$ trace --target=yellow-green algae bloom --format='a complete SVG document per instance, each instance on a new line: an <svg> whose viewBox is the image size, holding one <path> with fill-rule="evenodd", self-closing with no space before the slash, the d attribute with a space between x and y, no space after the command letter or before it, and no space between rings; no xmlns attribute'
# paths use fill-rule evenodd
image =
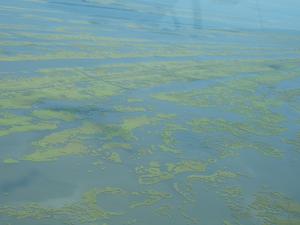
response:
<svg viewBox="0 0 300 225"><path fill-rule="evenodd" d="M170 198L172 196L168 193L165 193L151 190L150 191L142 192L143 195L144 193L147 197L147 199L145 201L141 202L136 202L130 205L130 208L133 208L145 206L149 206L153 205L161 200L166 198ZM138 194L140 194L139 192Z"/></svg>
<svg viewBox="0 0 300 225"><path fill-rule="evenodd" d="M88 154L91 152L88 145L85 142L85 140L89 139L90 135L94 135L102 132L103 127L93 124L88 123L84 123L80 126L75 128L66 129L61 131L55 132L33 143L36 150L32 153L28 154L23 157L24 160L28 160L38 162L56 160L61 157L69 156L74 155L83 155Z"/></svg>
<svg viewBox="0 0 300 225"><path fill-rule="evenodd" d="M195 200L195 192L194 192L191 184L186 184L184 185L177 182L176 181L173 185L174 190L181 196L184 198L185 202L194 202Z"/></svg>
<svg viewBox="0 0 300 225"><path fill-rule="evenodd" d="M108 160L109 160L116 163L122 163L122 160L120 156L117 152L112 152L108 158Z"/></svg>
<svg viewBox="0 0 300 225"><path fill-rule="evenodd" d="M116 106L115 109L116 111L121 112L145 112L146 110L146 109L142 107L126 106Z"/></svg>
<svg viewBox="0 0 300 225"><path fill-rule="evenodd" d="M300 133L299 131L294 139L285 139L285 142L289 144L294 147L294 149L298 152L300 152Z"/></svg>
<svg viewBox="0 0 300 225"><path fill-rule="evenodd" d="M206 169L207 164L198 161L194 161L190 160L191 161L183 161L176 163L168 163L164 165L165 169L163 169L160 163L155 161L151 162L150 162L148 167L142 166L136 168L136 172L139 177L139 182L142 184L153 184L158 183L162 181L174 178L177 174L189 172L196 172L200 173L205 171Z"/></svg>
<svg viewBox="0 0 300 225"><path fill-rule="evenodd" d="M175 134L177 133L175 132L187 130L185 128L179 125L173 124L167 124L167 125L164 129L161 136L162 138L163 144L159 146L160 150L164 152L168 152L177 154L182 153L176 146L176 141Z"/></svg>
<svg viewBox="0 0 300 225"><path fill-rule="evenodd" d="M255 199L249 207L255 212L256 216L262 220L264 224L269 225L295 225L300 223L300 203L296 201L291 199L280 193L276 192L267 192L263 191L265 192L260 192L255 195Z"/></svg>
<svg viewBox="0 0 300 225"><path fill-rule="evenodd" d="M205 118L201 119L196 119L191 121L190 124L192 127L194 131L201 132L225 132L235 136L240 136L249 134L256 135L272 135L277 134L277 130L268 130L264 128L259 127L259 129L255 126L256 124L251 125L251 124L243 122L235 122L229 121L222 119L212 119ZM285 130L282 127L281 131Z"/></svg>
<svg viewBox="0 0 300 225"><path fill-rule="evenodd" d="M16 133L25 132L39 131L46 130L53 130L57 128L57 124L48 122L34 122L32 118L27 116L23 116L7 113L0 115L0 136L4 136L9 135Z"/></svg>
<svg viewBox="0 0 300 225"><path fill-rule="evenodd" d="M234 179L240 177L240 174L229 171L221 170L219 170L214 173L210 175L190 175L188 176L188 180L193 181L199 181L211 183L213 184L222 182L225 180L230 179Z"/></svg>
<svg viewBox="0 0 300 225"><path fill-rule="evenodd" d="M14 134L32 136L32 142L19 158L3 158L2 163L14 163L21 160L34 162L47 162L74 156L85 156L97 165L105 165L110 161L123 164L109 164L118 169L128 164L131 172L135 169L137 182L147 184L156 189L146 191L147 185L137 186L138 192L126 191L118 187L94 188L85 192L87 186L83 185L84 192L77 201L54 207L38 203L27 203L18 198L19 203L0 207L0 216L15 218L16 223L26 223L25 219L40 224L49 223L108 225L115 224L114 217L123 224L144 224L139 220L130 217L136 214L142 215L155 212L168 221L175 220L183 224L200 224L205 221L194 217L200 205L205 207L206 202L197 201L202 193L193 187L199 184L218 196L212 196L218 207L226 204L230 218L219 217L219 224L232 225L247 223L270 225L299 225L299 202L277 193L259 193L252 199L248 190L239 185L241 174L220 167L220 165L234 163L244 154L261 153L254 156L281 164L285 157L280 158L289 147L299 150L299 137L289 137L291 130L287 125L290 119L282 111L283 106L295 113L299 112L299 88L280 88L281 84L292 82L299 77L299 49L291 45L300 41L297 35L267 32L201 30L201 35L186 27L165 32L144 24L120 21L109 21L109 27L98 26L101 32L108 34L117 28L124 27L140 32L161 32L184 37L201 36L201 43L191 38L189 42L159 42L149 39L100 36L94 33L93 18L84 16L74 19L62 20L63 11L45 8L48 2L40 0L30 0L32 6L38 3L41 8L33 9L26 6L8 6L4 4L1 10L5 15L18 14L27 25L1 24L0 61L15 64L27 60L35 61L36 67L54 60L78 61L94 59L126 59L137 58L138 63L124 62L92 67L89 63L83 67L47 68L39 70L5 73L0 77L0 108L4 113L0 112L0 138L8 141L15 138ZM90 0L81 3L86 6L126 8L136 13L145 13L157 16L174 14L148 4L115 0ZM106 210L107 197L127 199L127 206L120 210ZM168 106L181 107L183 112L163 114L157 104L165 110ZM143 94L138 98L129 97L155 86L155 91L150 93L151 101ZM250 40L269 41L272 36L271 44L256 46L243 43ZM55 23L55 28L49 27L41 34L38 21ZM75 107L87 104L96 106L94 112L82 112ZM210 162L202 161L200 157L206 154L214 158L215 165L208 169ZM187 9L179 9L178 14L185 19L191 19ZM199 153L200 160L188 155L195 145ZM102 124L110 113L116 119L113 124ZM73 107L51 108L48 103L64 105L76 105ZM130 105L115 105L114 98L127 101ZM164 85L183 84L179 91ZM74 35L73 25L82 30L81 34ZM227 39L226 43L214 43L221 36ZM195 60L189 56L203 57L209 60ZM147 141L152 138L159 141L154 145ZM170 188L172 192L161 192L162 188ZM60 18L50 18L51 13L56 13ZM151 60L152 56L169 58ZM237 186L227 187L227 181ZM274 156L278 158L268 159L264 156ZM215 17L214 21L219 21L222 17ZM96 175L99 167L93 167ZM237 38L242 43L233 43ZM99 177L102 185L102 179L100 170ZM136 159L129 154L137 155Z"/></svg>
<svg viewBox="0 0 300 225"><path fill-rule="evenodd" d="M76 155L83 155L88 153L88 148L84 145L81 143L76 141L72 143L69 143L63 147L50 147L45 150L38 150L31 154L29 154L23 157L23 160L27 160L37 162L49 161L56 160L61 157L65 156Z"/></svg>
<svg viewBox="0 0 300 225"><path fill-rule="evenodd" d="M4 216L14 217L18 219L30 218L36 220L40 220L50 218L48 217L62 218L65 220L83 223L95 222L100 219L107 219L114 216L118 216L122 215L122 212L111 212L101 208L98 204L98 196L105 193L112 194L122 194L122 190L117 188L108 187L103 189L93 189L83 194L82 199L78 202L67 204L59 208L49 207L45 207L40 205L36 203L30 203L15 207L11 206L0 206L0 215L6 215Z"/></svg>
<svg viewBox="0 0 300 225"><path fill-rule="evenodd" d="M130 132L135 129L141 127L145 126L157 121L157 119L155 118L151 118L144 116L143 117L129 118L124 120L122 124L121 123L121 127L125 130Z"/></svg>
<svg viewBox="0 0 300 225"><path fill-rule="evenodd" d="M4 215L8 217L12 217L20 220L22 219L29 218L40 221L47 220L49 217L59 221L65 221L83 224L89 224L109 219L113 217L126 215L127 211L130 209L134 209L140 207L149 207L157 204L161 201L165 199L171 198L171 194L152 190L150 190L135 192L127 191L123 189L115 187L107 187L103 188L94 188L84 193L79 201L67 204L60 207L49 207L34 203L21 204L17 206L0 206L0 215ZM129 207L121 211L112 211L106 210L101 201L101 196L105 195L109 197L117 197L129 199ZM135 197L140 197L144 200L139 201L131 200L130 196Z"/></svg>
<svg viewBox="0 0 300 225"><path fill-rule="evenodd" d="M3 160L3 163L8 164L15 164L19 162L18 160L11 158L7 158Z"/></svg>
<svg viewBox="0 0 300 225"><path fill-rule="evenodd" d="M160 120L159 118L155 117L139 116L141 117L133 117L125 119L124 119L120 125L119 129L120 129L117 134L122 136L126 139L128 140L132 139L136 139L135 135L133 134L134 130L145 126L154 124Z"/></svg>

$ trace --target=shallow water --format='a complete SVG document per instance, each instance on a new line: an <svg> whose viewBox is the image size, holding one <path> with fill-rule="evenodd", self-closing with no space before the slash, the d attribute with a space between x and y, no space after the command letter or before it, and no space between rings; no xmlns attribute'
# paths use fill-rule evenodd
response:
<svg viewBox="0 0 300 225"><path fill-rule="evenodd" d="M300 47L299 2L292 0L285 1L211 0L196 1L114 0L15 0L1 1L0 20L0 225L47 225L59 224L78 225L194 224L205 225L300 225L300 184L297 177L300 171Z"/></svg>

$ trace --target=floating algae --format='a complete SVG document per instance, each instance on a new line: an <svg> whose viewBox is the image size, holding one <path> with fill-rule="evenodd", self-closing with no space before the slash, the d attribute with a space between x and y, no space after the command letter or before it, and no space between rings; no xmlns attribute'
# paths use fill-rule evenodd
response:
<svg viewBox="0 0 300 225"><path fill-rule="evenodd" d="M121 126L124 130L131 132L135 129L141 127L145 126L157 121L157 119L155 118L151 118L143 116L143 117L130 118L123 121L123 122Z"/></svg>
<svg viewBox="0 0 300 225"><path fill-rule="evenodd" d="M77 118L76 117L74 114L73 114L69 112L63 112L48 110L36 110L32 112L32 114L33 116L39 118L39 119L48 120L54 119L66 121L71 121Z"/></svg>
<svg viewBox="0 0 300 225"><path fill-rule="evenodd" d="M224 220L223 223L223 225L233 225L233 224L226 220Z"/></svg>
<svg viewBox="0 0 300 225"><path fill-rule="evenodd" d="M172 147L164 145L160 145L159 147L162 152L166 152L171 153L178 154L182 153L180 150L175 148L171 146Z"/></svg>
<svg viewBox="0 0 300 225"><path fill-rule="evenodd" d="M27 109L32 107L32 105L48 100L78 101L96 98L103 99L117 94L121 91L118 87L94 78L78 70L70 69L51 69L45 70L38 71L44 75L36 77L27 77L15 79L1 79L0 89L4 91L0 93L0 106L7 109ZM77 84L84 80L86 84L85 87L79 87Z"/></svg>
<svg viewBox="0 0 300 225"><path fill-rule="evenodd" d="M222 159L230 157L238 157L242 151L255 151L265 156L270 156L278 158L281 158L283 155L283 151L274 147L266 142L258 141L255 142L250 140L246 140L246 138L242 138L241 136L233 137L226 137L218 138L212 137L209 135L201 142L211 149L216 150L220 157Z"/></svg>
<svg viewBox="0 0 300 225"><path fill-rule="evenodd" d="M56 124L48 123L39 123L35 124L31 123L29 123L19 126L14 126L9 128L5 130L0 130L0 136L4 136L9 135L16 133L25 132L38 131L49 130L53 130L57 128L57 126Z"/></svg>
<svg viewBox="0 0 300 225"><path fill-rule="evenodd" d="M86 123L81 126L77 128L66 129L66 130L55 132L33 143L36 151L30 154L25 155L23 158L25 160L29 160L39 162L53 160L63 157L73 155L82 155L89 154L90 151L85 141L90 138L90 135L94 135L101 132L103 128L93 124Z"/></svg>
<svg viewBox="0 0 300 225"><path fill-rule="evenodd" d="M200 220L199 219L192 216L188 214L186 208L185 210L184 206L182 206L179 208L180 212L180 213L187 222L189 224L199 224L200 222Z"/></svg>
<svg viewBox="0 0 300 225"><path fill-rule="evenodd" d="M159 121L160 119L156 117L153 117L141 116L139 117L135 117L129 118L124 120L120 126L120 129L122 130L119 131L121 135L122 136L126 139L136 139L135 135L133 133L134 130L138 128L144 127L144 126L153 124Z"/></svg>
<svg viewBox="0 0 300 225"><path fill-rule="evenodd" d="M166 152L176 153L175 154L181 153L180 150L176 149L176 141L174 136L177 131L181 131L186 129L178 125L172 124L168 124L164 129L161 136L162 136L163 144L164 145L160 145L160 147L161 151Z"/></svg>
<svg viewBox="0 0 300 225"><path fill-rule="evenodd" d="M157 162L150 162L148 169L143 166L138 167L136 168L136 172L139 176L139 183L144 184L153 184L158 183L164 180L172 179L174 175L165 171L161 171L161 167L159 163Z"/></svg>
<svg viewBox="0 0 300 225"><path fill-rule="evenodd" d="M139 182L142 184L153 184L158 183L162 181L174 178L177 174L179 174L189 172L196 172L200 173L205 171L206 169L206 164L201 162L190 160L192 161L184 161L176 163L169 163L165 165L164 164L165 170L162 170L162 167L159 162L150 162L148 167L141 166L136 168L136 172L139 177Z"/></svg>
<svg viewBox="0 0 300 225"><path fill-rule="evenodd" d="M145 201L141 202L136 202L131 204L130 207L131 208L150 206L155 204L160 201L164 199L170 198L171 196L170 194L161 192L153 191L149 190L151 191L141 192L143 193L138 193L139 195L142 194L147 196L145 197L148 197Z"/></svg>
<svg viewBox="0 0 300 225"><path fill-rule="evenodd" d="M176 182L176 183L173 184L173 186L176 192L182 196L185 200L185 201L189 202L193 202L195 201L194 198L195 197L193 192L192 187L190 184L184 185L180 184Z"/></svg>
<svg viewBox="0 0 300 225"><path fill-rule="evenodd" d="M150 87L157 85L174 81L185 81L187 82L193 80L207 80L219 77L228 77L231 72L237 73L237 66L245 66L250 62L254 64L259 64L261 67L247 67L245 72L253 72L261 70L264 71L268 66L263 64L263 62L249 61L250 60L240 61L241 62L221 64L217 61L213 62L207 61L199 63L190 61L186 62L154 62L148 63L126 64L115 64L114 68L117 72L113 71L111 68L107 67L88 69L89 73L93 73L93 76L99 76L103 77L104 81L112 83L121 87L132 89L146 87ZM256 82L249 82L237 81L237 82L223 86L223 89L217 90L214 89L208 92L206 88L203 93L212 93L212 96L216 96L217 92L226 91L224 97L231 95L237 91L243 92L242 89L237 89L238 85L242 85L248 88L244 90L250 90L250 88L256 87ZM182 94L178 94L176 99L173 99L177 102L184 100L179 96ZM105 76L105 71L111 75L109 76ZM225 87L235 88L231 91ZM122 70L121 74L117 69ZM186 101L182 101L183 105ZM214 99L218 101L218 98Z"/></svg>
<svg viewBox="0 0 300 225"><path fill-rule="evenodd" d="M3 163L8 164L15 164L19 162L18 160L11 158L7 158L3 160Z"/></svg>
<svg viewBox="0 0 300 225"><path fill-rule="evenodd" d="M238 136L242 137L246 135L258 135L256 136L273 135L278 134L284 130L284 128L272 129L267 128L269 127L260 126L259 129L257 127L255 123L253 125L248 123L242 122L234 122L222 119L212 119L202 118L204 119L200 119L192 120L190 123L194 131L199 132L225 132L232 135L237 137Z"/></svg>
<svg viewBox="0 0 300 225"><path fill-rule="evenodd" d="M228 179L234 179L240 177L240 175L236 173L229 171L221 170L219 170L217 171L211 175L189 175L188 178L189 181L200 181L215 184L223 182L227 180Z"/></svg>
<svg viewBox="0 0 300 225"><path fill-rule="evenodd" d="M155 154L154 153L154 152L153 148L142 148L144 149L140 149L137 153L137 157L138 159L143 156L147 156Z"/></svg>
<svg viewBox="0 0 300 225"><path fill-rule="evenodd" d="M66 129L61 131L54 132L50 134L35 142L34 145L39 148L47 147L55 145L64 144L69 143L67 142L75 141L79 139L83 140L90 137L88 136L99 133L103 132L103 127L100 126L95 124L88 123L84 123L80 126L75 128Z"/></svg>
<svg viewBox="0 0 300 225"><path fill-rule="evenodd" d="M138 103L143 102L143 99L139 98L129 98L127 99L128 103Z"/></svg>
<svg viewBox="0 0 300 225"><path fill-rule="evenodd" d="M159 207L156 211L157 213L163 216L168 216L166 217L171 218L170 211L172 210L171 206L167 205L166 205Z"/></svg>
<svg viewBox="0 0 300 225"><path fill-rule="evenodd" d="M222 195L222 197L229 199L236 198L242 195L242 191L241 187L233 186L235 187L228 187L223 189L220 194Z"/></svg>
<svg viewBox="0 0 300 225"><path fill-rule="evenodd" d="M255 199L250 206L250 209L254 210L256 216L260 218L264 224L269 225L287 225L287 224L291 225L295 225L300 223L300 203L293 200L280 193L268 192L262 192L256 194Z"/></svg>
<svg viewBox="0 0 300 225"><path fill-rule="evenodd" d="M271 90L274 94L265 95L265 92L260 92L263 90L277 83L295 78L297 76L295 72L290 72L288 76L275 74L272 69L268 69L268 65L273 63L268 61L256 62L254 61L250 63L257 64L257 74L254 76L240 76L235 79L229 79L222 82L213 83L204 88L186 91L168 92L163 92L152 95L153 97L162 101L166 101L173 102L177 104L202 108L208 108L221 109L225 112L232 112L243 117L250 124L257 128L256 131L257 134L265 134L276 135L281 133L286 130L282 127L282 123L285 119L285 117L278 113L274 113L274 108L282 106L285 102L279 98L276 97L277 93L272 89ZM295 68L297 61L290 60L285 62L281 62L279 66ZM238 64L243 61L231 64ZM240 70L236 67L236 71Z"/></svg>
<svg viewBox="0 0 300 225"><path fill-rule="evenodd" d="M132 146L128 143L124 143L112 142L108 142L110 143L105 143L105 144L101 146L101 149L109 151L112 150L120 149L124 150L128 150L132 149Z"/></svg>
<svg viewBox="0 0 300 225"><path fill-rule="evenodd" d="M122 163L122 161L120 155L116 152L112 152L108 158L107 159L113 162L118 163Z"/></svg>
<svg viewBox="0 0 300 225"><path fill-rule="evenodd" d="M225 158L229 156L238 156L241 151L255 151L266 156L270 156L280 158L283 154L283 150L275 147L267 142L267 138L274 135L282 132L281 126L277 128L272 129L264 126L259 126L253 122L253 124L246 121L239 122L221 119L200 118L190 121L189 124L192 128L194 132L199 133L204 137L206 137L202 142L211 149L215 150L219 153L221 158ZM263 140L254 140L255 137L259 137ZM263 136L266 139L262 139Z"/></svg>
<svg viewBox="0 0 300 225"><path fill-rule="evenodd" d="M294 149L298 152L300 152L300 132L298 132L296 137L293 139L286 139L285 142L291 145L292 147L293 145L293 149Z"/></svg>
<svg viewBox="0 0 300 225"><path fill-rule="evenodd" d="M183 1L175 1L67 0L52 1L36 0L23 1L4 1L0 10L6 20L0 21L0 135L1 157L0 185L3 190L0 207L0 222L6 224L73 224L80 225L159 224L290 225L299 224L300 217L298 208L297 155L292 150L299 151L299 111L299 31L277 30L276 23L285 24L287 29L298 21L292 13L283 13L280 22L268 14L264 15L264 30L255 29L256 22L245 23L246 15L253 15L253 7L246 6L243 2L229 1L224 5L217 1L207 1L204 18L197 18L199 11ZM5 177L12 179L15 174L32 168L38 170L40 177L31 185L5 193L10 186ZM263 185L270 186L273 192L280 190L283 194L265 192L257 193ZM229 4L246 12L235 14L234 10L227 11ZM274 13L280 4L265 3ZM233 24L227 13L239 19ZM201 29L194 27L201 19L203 23ZM212 15L211 9L218 9L218 15ZM70 185L76 187L75 194L69 189ZM240 180L242 172L250 175ZM60 182L69 183L60 189ZM117 183L117 187L106 187ZM61 198L55 197L59 191Z"/></svg>
<svg viewBox="0 0 300 225"><path fill-rule="evenodd" d="M172 124L168 124L164 129L162 134L162 138L165 145L169 146L173 146L175 143L175 139L174 135L176 131L185 130L185 128L181 127L182 126Z"/></svg>
<svg viewBox="0 0 300 225"><path fill-rule="evenodd" d="M4 114L0 119L0 136L4 136L9 135L16 133L23 132L37 131L48 130L53 130L57 128L57 126L55 123L45 122L41 122L35 123L33 122L31 117L15 115L13 114Z"/></svg>
<svg viewBox="0 0 300 225"><path fill-rule="evenodd" d="M134 209L142 207L146 207L155 205L164 200L171 198L171 195L167 193L151 190L135 192L126 191L126 190L115 187L107 187L103 188L94 188L84 193L81 197L79 201L66 204L60 207L48 207L35 203L22 204L17 206L0 206L0 215L4 215L8 217L12 217L21 220L27 218L40 221L46 221L51 218L60 221L66 221L74 223L87 224L98 222L116 217L126 216L129 209ZM121 211L107 211L103 205L101 197L105 196L109 197L126 198L130 207L126 207ZM140 201L130 200L129 196L145 199Z"/></svg>
<svg viewBox="0 0 300 225"><path fill-rule="evenodd" d="M24 160L27 160L37 162L49 161L56 160L61 157L65 156L76 155L83 155L88 153L88 148L84 145L81 143L76 141L76 142L69 143L63 147L50 147L45 150L38 150L31 154L29 154L23 157Z"/></svg>
<svg viewBox="0 0 300 225"><path fill-rule="evenodd" d="M20 38L27 38L28 40L37 39L36 43L24 47L32 47L5 57L4 56L0 57L0 61L21 61L28 60L35 61L65 59L101 59L112 58L116 59L121 58L146 57L160 56L160 57L193 56L205 55L210 56L238 55L238 53L230 48L225 49L225 45L221 50L213 46L209 46L198 42L197 45L190 43L177 43L177 45L173 45L146 40L130 38L131 39L122 38L104 37L100 37L96 35L86 34L73 35L64 33L65 32L60 33L56 31L56 32L45 34L34 32L30 32L18 31L15 35ZM45 48L45 46L53 46L48 41L60 41L60 48ZM124 46L130 46L130 51ZM36 49L34 53L29 50ZM123 46L124 51L119 51ZM239 48L236 45L235 48ZM45 19L49 20L50 18Z"/></svg>
<svg viewBox="0 0 300 225"><path fill-rule="evenodd" d="M58 220L62 219L65 221L79 222L84 224L87 223L94 222L100 219L107 219L114 216L119 216L123 214L120 212L113 212L107 211L98 206L98 196L105 193L112 194L122 194L122 190L115 188L108 187L103 189L94 189L84 193L80 201L75 203L67 204L59 208L45 207L35 203L29 203L24 205L13 207L15 206L0 206L0 215L4 215L10 217L14 217L18 219L31 218L35 220L46 220L49 218L54 218Z"/></svg>
<svg viewBox="0 0 300 225"><path fill-rule="evenodd" d="M6 114L2 114L0 118L0 126L18 126L26 125L31 122L31 118L30 117L14 115L12 114L4 113Z"/></svg>
<svg viewBox="0 0 300 225"><path fill-rule="evenodd" d="M206 163L203 163L198 161L194 161L190 160L191 161L184 161L177 163L170 163L166 164L167 168L167 171L175 175L180 174L178 173L191 172L202 172L206 170Z"/></svg>
<svg viewBox="0 0 300 225"><path fill-rule="evenodd" d="M128 107L122 106L119 106L115 107L115 110L119 112L145 112L146 110L145 108L141 107L135 107L131 106L133 107L126 106Z"/></svg>

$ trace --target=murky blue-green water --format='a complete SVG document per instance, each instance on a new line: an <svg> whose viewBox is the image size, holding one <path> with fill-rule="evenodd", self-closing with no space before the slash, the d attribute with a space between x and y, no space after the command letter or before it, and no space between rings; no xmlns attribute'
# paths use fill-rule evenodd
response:
<svg viewBox="0 0 300 225"><path fill-rule="evenodd" d="M151 0L13 0L1 1L0 12L0 225L188 225L300 225L300 219L300 88L300 2L293 0L279 1L221 0L159 1Z"/></svg>

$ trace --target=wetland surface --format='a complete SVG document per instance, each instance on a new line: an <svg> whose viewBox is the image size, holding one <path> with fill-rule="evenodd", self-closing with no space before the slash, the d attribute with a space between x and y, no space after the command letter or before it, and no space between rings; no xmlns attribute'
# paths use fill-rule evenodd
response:
<svg viewBox="0 0 300 225"><path fill-rule="evenodd" d="M300 80L300 49L299 2L292 0L283 1L217 0L172 1L142 0L14 0L1 2L0 11L0 225L255 225L300 225Z"/></svg>

